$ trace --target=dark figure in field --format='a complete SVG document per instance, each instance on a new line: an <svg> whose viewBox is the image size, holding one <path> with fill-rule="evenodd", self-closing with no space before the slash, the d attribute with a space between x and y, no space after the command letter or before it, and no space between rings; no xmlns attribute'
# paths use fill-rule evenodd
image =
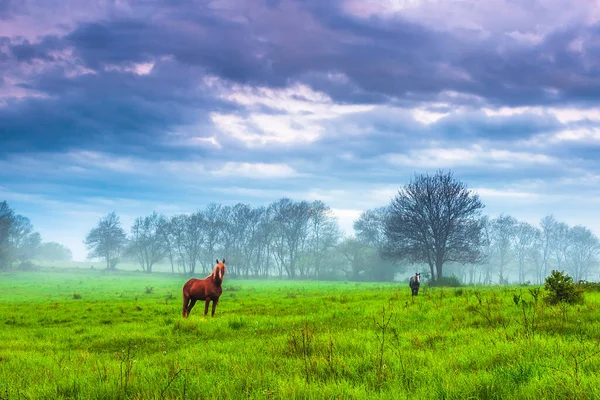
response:
<svg viewBox="0 0 600 400"><path fill-rule="evenodd" d="M210 301L212 300L212 316L214 317L215 311L219 298L222 293L222 283L226 268L225 259L220 262L217 258L217 263L213 270L212 274L204 279L199 279L193 278L187 281L183 287L183 317L187 318L190 312L198 300L205 301L204 317L207 315Z"/></svg>
<svg viewBox="0 0 600 400"><path fill-rule="evenodd" d="M409 285L411 289L412 292L412 296L417 296L418 294L419 289L420 285L420 273L416 273L415 275L410 278Z"/></svg>

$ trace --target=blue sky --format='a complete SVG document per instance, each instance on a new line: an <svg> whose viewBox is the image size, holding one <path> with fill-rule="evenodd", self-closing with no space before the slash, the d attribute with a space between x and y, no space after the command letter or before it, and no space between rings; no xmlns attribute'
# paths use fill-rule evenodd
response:
<svg viewBox="0 0 600 400"><path fill-rule="evenodd" d="M267 204L285 196L300 200L321 199L333 208L347 233L361 210L382 206L415 174L449 168L481 196L489 216L504 212L533 223L549 213L572 225L584 224L600 235L600 165L598 154L600 142L600 5L590 0L472 0L220 1L112 0L102 1L0 0L0 200L7 200L14 210L29 217L46 241L57 241L70 247L78 260L85 257L83 238L102 216L115 209L127 230L134 218L156 211L169 215L201 209L209 202Z"/></svg>

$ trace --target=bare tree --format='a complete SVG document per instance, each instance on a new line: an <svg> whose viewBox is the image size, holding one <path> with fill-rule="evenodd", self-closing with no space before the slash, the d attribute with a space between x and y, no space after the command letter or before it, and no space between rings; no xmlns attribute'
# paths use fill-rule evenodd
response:
<svg viewBox="0 0 600 400"><path fill-rule="evenodd" d="M248 276L250 271L254 248L252 245L252 238L253 232L258 221L256 212L247 204L237 203L231 210L229 222L229 237L231 241L231 248L232 252L229 263L232 272L241 275Z"/></svg>
<svg viewBox="0 0 600 400"><path fill-rule="evenodd" d="M205 220L204 229L204 251L201 263L204 273L208 273L209 268L211 268L216 258L215 253L221 237L222 214L221 212L222 206L215 203L210 203L203 212Z"/></svg>
<svg viewBox="0 0 600 400"><path fill-rule="evenodd" d="M121 226L119 218L114 211L99 221L98 225L89 232L84 242L88 250L88 258L103 258L106 263L107 269L113 269L115 268L122 251L126 243L126 234Z"/></svg>
<svg viewBox="0 0 600 400"><path fill-rule="evenodd" d="M569 233L570 228L567 223L561 222L556 222L554 225L551 239L553 254L555 258L556 266L557 270L561 270L565 268L566 258L568 257L567 253L570 242Z"/></svg>
<svg viewBox="0 0 600 400"><path fill-rule="evenodd" d="M568 266L568 269L575 281L587 278L592 269L597 268L600 254L600 243L598 239L588 228L581 226L576 226L568 230L568 240L569 244L566 249L565 254L565 262Z"/></svg>
<svg viewBox="0 0 600 400"><path fill-rule="evenodd" d="M493 255L492 242L491 221L488 215L480 217L481 235L479 247L480 251L480 258L478 264L471 264L469 269L470 277L470 283L473 283L475 271L474 270L475 265L479 266L479 272L478 283L491 284L492 282L492 267L491 262Z"/></svg>
<svg viewBox="0 0 600 400"><path fill-rule="evenodd" d="M507 283L505 275L507 271L507 266L509 263L512 255L511 250L516 227L517 221L514 217L503 214L491 221L491 231L492 245L494 252L495 258L498 262L498 271L497 269L500 284Z"/></svg>
<svg viewBox="0 0 600 400"><path fill-rule="evenodd" d="M540 232L537 244L539 255L535 257L539 259L539 261L536 265L538 266L537 271L537 283L539 284L543 283L550 269L549 266L550 259L552 252L552 247L555 227L557 222L551 214L541 219L540 224Z"/></svg>
<svg viewBox="0 0 600 400"><path fill-rule="evenodd" d="M513 247L518 264L518 271L519 283L523 283L525 280L527 262L532 253L532 249L535 245L536 239L539 233L535 227L528 223L524 222L519 222L515 227L515 232L512 238L513 242Z"/></svg>
<svg viewBox="0 0 600 400"><path fill-rule="evenodd" d="M172 248L176 258L178 266L178 270L184 274L187 274L186 235L187 216L184 214L172 216L169 222L169 235L166 239L171 241Z"/></svg>
<svg viewBox="0 0 600 400"><path fill-rule="evenodd" d="M195 274L196 266L200 258L202 247L204 243L204 217L200 210L190 215L184 215L182 219L183 225L183 240L182 247L183 251L182 254L189 268L188 272L191 275Z"/></svg>
<svg viewBox="0 0 600 400"><path fill-rule="evenodd" d="M326 253L337 244L341 235L339 229L337 222L330 207L321 201L317 200L310 205L309 220L309 227L308 250L310 253L310 257L307 257L309 264L313 269L315 278L319 279L321 274L322 264L325 258Z"/></svg>
<svg viewBox="0 0 600 400"><path fill-rule="evenodd" d="M287 198L284 198L273 204L274 220L274 225L279 237L275 244L275 256L280 266L284 269L290 278L295 278L298 273L297 264L299 256L307 237L308 229L308 222L310 218L310 205L307 201L295 202Z"/></svg>
<svg viewBox="0 0 600 400"><path fill-rule="evenodd" d="M273 228L273 211L272 207L261 207L257 210L259 221L254 236L254 245L256 249L254 253L255 258L253 262L253 265L255 269L255 275L265 277L269 275L271 267L273 243L275 235L275 232Z"/></svg>
<svg viewBox="0 0 600 400"><path fill-rule="evenodd" d="M369 256L363 258L366 263L365 272L371 280L382 281L389 281L393 280L397 267L396 263L384 257L386 240L385 229L389 209L385 207L378 208L364 211L354 223L353 226L357 240L373 250L367 252Z"/></svg>
<svg viewBox="0 0 600 400"><path fill-rule="evenodd" d="M131 228L131 237L128 247L128 251L136 257L143 271L151 274L153 265L163 259L167 253L168 249L161 231L166 220L164 216L158 214L154 211L150 216L137 218Z"/></svg>
<svg viewBox="0 0 600 400"><path fill-rule="evenodd" d="M173 219L169 219L165 218L165 219L161 221L157 234L162 242L165 250L165 257L167 257L170 263L172 272L174 275L174 264L177 251L176 239L174 233L173 225L172 223Z"/></svg>
<svg viewBox="0 0 600 400"><path fill-rule="evenodd" d="M0 204L0 269L2 269L9 266L9 261L11 260L10 241L10 235L14 221L14 211L11 209L6 201L2 201Z"/></svg>
<svg viewBox="0 0 600 400"><path fill-rule="evenodd" d="M412 181L399 191L398 195L392 200L386 226L386 254L394 258L429 264L432 279L437 280L443 276L443 265L447 262L474 263L479 259L479 247L481 227L478 217L484 206L477 195L468 190L465 184L455 179L451 172L445 173L438 171L434 176L424 175L416 175Z"/></svg>

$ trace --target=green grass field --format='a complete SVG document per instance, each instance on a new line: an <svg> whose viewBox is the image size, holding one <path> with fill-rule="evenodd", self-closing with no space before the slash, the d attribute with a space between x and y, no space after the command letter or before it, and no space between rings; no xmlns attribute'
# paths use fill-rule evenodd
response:
<svg viewBox="0 0 600 400"><path fill-rule="evenodd" d="M266 398L285 399L373 398L390 399L537 399L600 398L600 294L587 292L583 306L546 306L541 300L536 304L528 287L510 287L421 290L419 297L412 298L407 284L328 283L276 281L263 282L226 280L215 318L203 318L203 305L199 303L186 321L181 316L181 286L187 278L136 273L107 273L95 270L78 273L35 272L0 275L0 399L46 399L69 398L94 399L217 399ZM514 294L528 302L516 304Z"/></svg>

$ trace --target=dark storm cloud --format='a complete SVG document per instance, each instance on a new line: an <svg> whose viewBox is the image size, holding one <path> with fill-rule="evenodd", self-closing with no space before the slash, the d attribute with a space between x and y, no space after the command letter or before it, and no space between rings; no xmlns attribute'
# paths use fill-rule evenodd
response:
<svg viewBox="0 0 600 400"><path fill-rule="evenodd" d="M85 148L118 153L144 153L156 156L164 146L165 135L180 126L198 123L206 119L205 109L232 110L232 106L214 99L202 86L202 71L190 71L175 64L167 62L163 64L157 64L151 74L142 76L131 73L104 71L94 74L85 74L69 78L60 67L35 77L27 86L47 95L47 98L33 98L11 103L5 107L0 107L0 130L2 134L3 145L0 151L4 153L35 151L62 151L80 148Z"/></svg>
<svg viewBox="0 0 600 400"><path fill-rule="evenodd" d="M488 38L470 37L462 31L440 31L404 19L360 18L344 12L339 2L233 2L214 7L208 2L195 3L177 2L130 2L136 12L122 13L114 12L95 20L73 24L71 32L62 37L48 36L37 42L10 40L8 53L1 52L12 72L21 78L16 88L43 94L45 98L23 98L0 109L0 125L6 145L3 151L58 150L80 146L104 149L159 149L161 136L174 129L200 123L210 126L209 113L235 107L220 100L206 88L201 79L207 75L242 84L281 88L298 81L310 84L314 90L325 92L338 103L388 103L403 107L411 107L439 100L443 93L454 92L478 96L456 99L460 104L534 105L595 102L599 87L597 76L598 46L591 39L585 42L583 51L573 51L572 42L580 37L598 37L598 27L567 27L548 35L538 44L525 44L505 35L491 34ZM357 143L367 155L388 148L391 140L406 137L474 137L492 140L504 140L531 135L536 131L556 129L555 122L522 117L506 120L474 114L447 117L426 128L405 121L391 135L384 121L374 122L368 131L372 137L352 139L342 145ZM156 63L150 75L138 76L130 71L138 63ZM47 65L39 71L29 72L23 67L35 62ZM72 73L76 68L92 70L94 74ZM13 10L13 6L4 0L0 10ZM72 57L61 55L67 49ZM320 143L327 147L329 138Z"/></svg>
<svg viewBox="0 0 600 400"><path fill-rule="evenodd" d="M313 80L316 89L325 91L341 101L364 101L381 96L400 98L415 96L425 101L446 90L479 95L496 104L544 104L557 102L594 100L598 87L596 72L584 66L598 60L598 52L593 47L583 55L569 51L569 44L580 35L597 36L596 28L570 28L550 34L539 45L525 45L505 35L493 35L484 40L447 32L434 31L418 24L400 19L386 20L377 18L361 19L346 14L334 4L283 2L267 8L263 2L239 6L218 12L206 6L183 3L182 8L167 8L166 17L149 20L117 20L91 23L80 26L67 37L88 66L95 68L106 63L140 62L152 57L169 54L182 63L201 66L213 74L236 82L278 87L313 74L335 71L342 73L363 92L363 97L349 94L347 99L339 86ZM548 88L559 90L558 96L548 95Z"/></svg>

